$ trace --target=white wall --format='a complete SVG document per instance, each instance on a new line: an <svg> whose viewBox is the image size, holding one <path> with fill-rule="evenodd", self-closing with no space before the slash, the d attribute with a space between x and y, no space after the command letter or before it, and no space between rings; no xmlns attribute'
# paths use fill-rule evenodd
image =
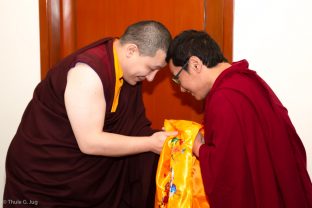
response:
<svg viewBox="0 0 312 208"><path fill-rule="evenodd" d="M23 112L28 102L32 96L33 89L40 79L40 64L39 19L39 11L38 0L0 0L0 82L0 94L1 98L0 119L0 204L2 208L2 200L5 177L5 163L6 153L10 142L15 133L21 118Z"/></svg>
<svg viewBox="0 0 312 208"><path fill-rule="evenodd" d="M235 0L234 29L234 49L233 54L236 61L243 59L248 59L250 68L257 71L273 89L289 112L290 117L305 147L308 160L308 168L310 176L312 176L312 91L312 26L312 0Z"/></svg>

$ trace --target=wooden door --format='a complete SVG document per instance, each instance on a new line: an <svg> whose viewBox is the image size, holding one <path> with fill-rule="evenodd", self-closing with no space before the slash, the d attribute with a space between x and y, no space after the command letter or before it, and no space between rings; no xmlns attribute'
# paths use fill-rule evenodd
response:
<svg viewBox="0 0 312 208"><path fill-rule="evenodd" d="M156 20L162 22L170 31L173 36L186 29L206 30L219 44L228 60L232 61L233 7L233 0L141 0L39 0L40 16L41 69L41 76L44 78L48 70L58 61L75 50L104 37L119 37L127 26L137 21L144 20ZM184 119L202 122L203 101L197 101L189 95L181 93L178 86L176 86L170 81L171 77L168 67L159 72L152 83L148 82L143 83L143 93L147 116L152 122L154 128L161 128L164 119Z"/></svg>

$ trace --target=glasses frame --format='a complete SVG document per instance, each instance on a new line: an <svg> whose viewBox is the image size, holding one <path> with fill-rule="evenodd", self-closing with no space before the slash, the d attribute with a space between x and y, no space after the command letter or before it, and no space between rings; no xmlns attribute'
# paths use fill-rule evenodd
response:
<svg viewBox="0 0 312 208"><path fill-rule="evenodd" d="M188 59L178 72L177 74L173 75L172 80L173 81L177 84L180 85L181 83L179 79L179 77L181 73L183 70L187 71L187 67L188 65L189 59Z"/></svg>

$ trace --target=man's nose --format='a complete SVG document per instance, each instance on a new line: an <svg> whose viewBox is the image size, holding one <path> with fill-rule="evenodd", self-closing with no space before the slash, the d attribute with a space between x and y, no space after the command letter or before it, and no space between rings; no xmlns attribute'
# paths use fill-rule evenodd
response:
<svg viewBox="0 0 312 208"><path fill-rule="evenodd" d="M185 90L181 85L180 88L181 92L184 92L182 93L186 92L186 88Z"/></svg>
<svg viewBox="0 0 312 208"><path fill-rule="evenodd" d="M153 81L153 80L155 77L158 71L159 70L156 70L152 72L146 76L146 80L150 82Z"/></svg>

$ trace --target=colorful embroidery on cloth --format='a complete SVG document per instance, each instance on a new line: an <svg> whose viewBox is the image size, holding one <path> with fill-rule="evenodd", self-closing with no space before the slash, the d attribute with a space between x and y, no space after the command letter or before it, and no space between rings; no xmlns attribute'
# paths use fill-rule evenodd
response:
<svg viewBox="0 0 312 208"><path fill-rule="evenodd" d="M174 137L168 137L164 144L159 160L156 177L156 185L155 208L210 208L206 198L202 181L201 172L199 162L196 157L192 153L192 149L195 138L199 131L203 134L202 125L195 122L183 120L165 120L164 127L166 131L178 131L178 135Z"/></svg>

